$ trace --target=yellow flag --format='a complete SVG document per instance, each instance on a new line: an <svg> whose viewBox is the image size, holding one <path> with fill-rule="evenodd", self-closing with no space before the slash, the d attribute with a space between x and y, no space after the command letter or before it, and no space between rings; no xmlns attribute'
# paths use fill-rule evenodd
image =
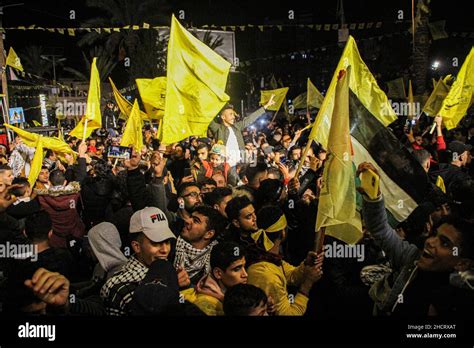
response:
<svg viewBox="0 0 474 348"><path fill-rule="evenodd" d="M320 108L324 98L320 92L316 87L311 81L308 77L307 84L307 104L309 107Z"/></svg>
<svg viewBox="0 0 474 348"><path fill-rule="evenodd" d="M129 147L133 146L136 152L140 152L143 146L142 120L140 113L138 102L136 99L134 103L121 140L121 146Z"/></svg>
<svg viewBox="0 0 474 348"><path fill-rule="evenodd" d="M18 70L23 71L24 71L20 59L12 47L10 47L8 55L6 61L6 65L8 65Z"/></svg>
<svg viewBox="0 0 474 348"><path fill-rule="evenodd" d="M330 84L323 102L312 128L309 139L317 140L325 149L327 145L332 113L334 107L335 93L335 89L337 82L337 75L339 71L351 65L351 74L349 84L349 88L357 97L367 110L385 126L387 126L397 119L397 117L391 106L385 94L379 87L374 77L370 72L361 58L355 40L350 35Z"/></svg>
<svg viewBox="0 0 474 348"><path fill-rule="evenodd" d="M349 66L337 83L335 93L335 105L333 109L331 126L327 146L329 158L324 167L323 178L323 183L320 194L316 224L316 231L323 227L337 225L337 228L331 229L326 228L326 233L347 243L352 244L357 242L362 236L362 227L359 213L356 210L356 197L355 174L353 169L351 143L349 113L349 82L351 70Z"/></svg>
<svg viewBox="0 0 474 348"><path fill-rule="evenodd" d="M308 77L307 82L307 91L295 97L292 103L295 109L305 109L309 104L309 107L320 108L324 98L316 86L315 86Z"/></svg>
<svg viewBox="0 0 474 348"><path fill-rule="evenodd" d="M117 105L121 112L124 116L124 120L128 118L131 112L133 106L119 91L116 87L111 78L109 76L109 82L110 82ZM147 115L144 112L140 111L140 116L141 114L142 119L147 119Z"/></svg>
<svg viewBox="0 0 474 348"><path fill-rule="evenodd" d="M281 88L272 90L265 90L267 91L262 90L261 93L260 103L261 105L265 105L270 99L272 94L274 95L274 100L275 104L269 107L268 106L268 110L274 111L278 111L283 103L286 97L286 95L289 89L288 87L283 87L285 88Z"/></svg>
<svg viewBox="0 0 474 348"><path fill-rule="evenodd" d="M38 127L41 127L43 125L40 123L36 120L32 120L33 124Z"/></svg>
<svg viewBox="0 0 474 348"><path fill-rule="evenodd" d="M166 144L174 143L193 135L205 135L209 124L230 98L225 92L227 80L231 64L195 37L184 28L173 15L168 46L167 65L167 76L165 108L162 131L163 135L162 141Z"/></svg>
<svg viewBox="0 0 474 348"><path fill-rule="evenodd" d="M77 153L73 151L69 145L57 138L47 137L34 133L29 132L11 125L5 124L5 126L11 129L21 137L25 145L36 148L35 155L32 162L28 180L32 188L33 187L41 170L43 159L43 148L50 149L59 154L69 154L75 157Z"/></svg>
<svg viewBox="0 0 474 348"><path fill-rule="evenodd" d="M432 117L436 116L441 108L443 101L449 93L450 87L445 82L446 78L442 79L440 78L436 84L433 90L425 104L423 108L423 112Z"/></svg>
<svg viewBox="0 0 474 348"><path fill-rule="evenodd" d="M137 87L147 115L149 119L162 119L164 115L165 104L166 90L166 77L159 77L152 79L136 79Z"/></svg>
<svg viewBox="0 0 474 348"><path fill-rule="evenodd" d="M102 126L102 121L100 105L100 76L96 64L97 58L94 57L91 67L91 72L89 89L87 102L86 113L82 119L70 133L71 136L75 136L76 138L83 139L84 133L85 122L87 119L87 128L85 134L86 139L91 135L92 131Z"/></svg>
<svg viewBox="0 0 474 348"><path fill-rule="evenodd" d="M406 95L404 81L402 77L401 77L394 80L388 81L386 83L388 88L387 95L389 98L398 99L406 99Z"/></svg>
<svg viewBox="0 0 474 348"><path fill-rule="evenodd" d="M446 194L446 189L444 181L442 177L440 176L438 176L436 182L436 186L440 188L444 194L445 192Z"/></svg>
<svg viewBox="0 0 474 348"><path fill-rule="evenodd" d="M474 47L473 47L464 62L457 76L456 80L453 84L448 94L443 102L439 113L443 118L443 123L448 130L455 128L465 115L473 100L474 86Z"/></svg>

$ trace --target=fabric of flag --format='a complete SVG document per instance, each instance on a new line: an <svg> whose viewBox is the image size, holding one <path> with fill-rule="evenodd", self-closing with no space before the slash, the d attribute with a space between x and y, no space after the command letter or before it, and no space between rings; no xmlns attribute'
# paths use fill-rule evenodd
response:
<svg viewBox="0 0 474 348"><path fill-rule="evenodd" d="M440 78L436 84L433 90L425 104L423 108L423 112L429 116L435 117L441 108L443 101L449 93L450 87L444 80Z"/></svg>
<svg viewBox="0 0 474 348"><path fill-rule="evenodd" d="M301 94L294 98L292 104L295 109L305 109L309 106L311 108L315 108L319 109L321 106L324 98L316 86L315 86L308 77L307 82L307 91Z"/></svg>
<svg viewBox="0 0 474 348"><path fill-rule="evenodd" d="M283 103L286 97L287 93L289 89L288 87L284 87L286 88L282 88L270 90L262 90L261 93L260 104L263 105L267 104L273 94L274 96L274 100L275 104L267 108L269 109L266 110L274 111L278 111Z"/></svg>
<svg viewBox="0 0 474 348"><path fill-rule="evenodd" d="M23 72L24 70L21 63L20 59L12 47L10 47L8 55L6 61L6 65L8 65L14 68Z"/></svg>
<svg viewBox="0 0 474 348"><path fill-rule="evenodd" d="M91 72L87 103L86 109L86 113L82 119L70 133L70 135L74 136L79 139L83 139L84 135L85 120L87 119L87 127L85 137L88 138L91 134L93 130L97 129L102 127L102 121L100 99L100 76L97 67L97 59L98 58L94 57L91 67Z"/></svg>
<svg viewBox="0 0 474 348"><path fill-rule="evenodd" d="M340 79L337 83L335 93L335 105L333 110L332 119L327 148L329 157L325 164L319 200L316 224L316 230L330 226L338 227L331 229L326 228L325 233L353 245L363 236L360 215L356 210L356 193L355 178L352 160L351 140L349 126L349 79L351 67L345 71L341 70Z"/></svg>
<svg viewBox="0 0 474 348"><path fill-rule="evenodd" d="M207 134L208 125L230 98L225 92L229 72L231 64L186 30L173 15L168 46L167 61L167 75L165 107L162 130L162 143L167 144L175 143L192 135L201 136Z"/></svg>
<svg viewBox="0 0 474 348"><path fill-rule="evenodd" d="M439 189L440 188L443 193L446 193L446 189L444 181L442 177L441 176L437 176L436 185Z"/></svg>
<svg viewBox="0 0 474 348"><path fill-rule="evenodd" d="M466 114L467 110L473 101L474 85L474 47L473 47L463 63L455 81L443 102L438 114L442 116L445 127L449 130L455 128L461 120Z"/></svg>
<svg viewBox="0 0 474 348"><path fill-rule="evenodd" d="M166 77L159 77L152 79L136 79L137 87L147 115L149 119L153 119L158 120L163 118L164 114L165 107L166 87Z"/></svg>
<svg viewBox="0 0 474 348"><path fill-rule="evenodd" d="M404 80L401 76L400 78L386 82L386 84L388 88L387 95L389 98L396 99L403 99L403 100L407 98L406 95L405 89Z"/></svg>
<svg viewBox="0 0 474 348"><path fill-rule="evenodd" d="M43 149L50 149L59 154L69 154L73 156L77 156L77 153L73 151L69 145L57 138L51 137L47 137L34 133L29 132L11 125L5 124L5 126L11 129L21 137L25 145L36 148L35 155L32 161L28 180L32 188L33 187L41 170L43 159Z"/></svg>
<svg viewBox="0 0 474 348"><path fill-rule="evenodd" d="M127 120L132 110L133 106L119 91L116 87L111 78L109 76L109 81L111 85L116 102L118 107L121 112L121 117L123 114L123 119ZM140 114L143 120L147 119L147 114L141 111L140 110Z"/></svg>
<svg viewBox="0 0 474 348"><path fill-rule="evenodd" d="M32 120L32 121L34 125L35 126L40 127L43 125L41 123L36 120Z"/></svg>
<svg viewBox="0 0 474 348"><path fill-rule="evenodd" d="M121 146L129 147L133 146L136 152L140 152L143 146L143 135L142 130L143 122L140 113L138 102L139 101L135 100L128 120L120 143Z"/></svg>
<svg viewBox="0 0 474 348"><path fill-rule="evenodd" d="M404 221L424 198L428 180L426 173L408 150L387 127L391 123L397 118L385 94L378 86L375 79L361 59L354 38L350 37L347 43L323 102L312 128L310 138L318 141L323 148L327 148L329 131L331 124L331 117L334 106L335 92L338 71L351 65L351 72L349 83L349 101L350 127L354 154L353 161L356 166L365 161L373 163L380 175L380 188L384 195L386 207L397 221Z"/></svg>
<svg viewBox="0 0 474 348"><path fill-rule="evenodd" d="M350 35L330 84L320 110L317 115L308 139L316 140L325 148L327 144L332 112L334 105L335 89L337 81L337 72L346 68L350 65L352 69L349 83L349 87L371 114L386 127L397 119L396 115L384 92L379 87L375 79L360 56L356 43L353 37Z"/></svg>

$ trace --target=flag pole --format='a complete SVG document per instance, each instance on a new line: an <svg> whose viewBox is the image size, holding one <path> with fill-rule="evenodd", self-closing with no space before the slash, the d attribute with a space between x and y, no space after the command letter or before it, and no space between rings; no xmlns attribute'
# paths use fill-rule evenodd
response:
<svg viewBox="0 0 474 348"><path fill-rule="evenodd" d="M83 138L84 143L86 141L86 137L87 129L88 119L86 118L84 125Z"/></svg>
<svg viewBox="0 0 474 348"><path fill-rule="evenodd" d="M326 227L321 227L316 233L314 247L314 251L317 253L319 253L323 251L324 241L325 235L325 231Z"/></svg>

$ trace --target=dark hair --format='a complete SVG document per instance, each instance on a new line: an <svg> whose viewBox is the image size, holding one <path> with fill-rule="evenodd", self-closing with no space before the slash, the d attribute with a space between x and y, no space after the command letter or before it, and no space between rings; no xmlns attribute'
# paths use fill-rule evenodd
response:
<svg viewBox="0 0 474 348"><path fill-rule="evenodd" d="M268 170L266 163L260 161L258 162L257 162L255 166L250 166L246 169L245 174L249 183L253 182L256 176L260 173L262 173Z"/></svg>
<svg viewBox="0 0 474 348"><path fill-rule="evenodd" d="M63 172L57 169L55 170L53 170L49 175L49 180L53 186L63 185L65 180L65 176Z"/></svg>
<svg viewBox="0 0 474 348"><path fill-rule="evenodd" d="M453 226L458 232L461 235L460 252L459 256L473 260L474 260L474 223L462 218L457 217L453 215L451 215L442 218L437 225L434 226L434 231L443 224L447 224Z"/></svg>
<svg viewBox="0 0 474 348"><path fill-rule="evenodd" d="M93 167L95 175L100 178L111 177L112 175L112 169L111 165L104 160L102 159L98 159L94 165Z"/></svg>
<svg viewBox="0 0 474 348"><path fill-rule="evenodd" d="M51 156L55 154L53 150L49 149L46 150L45 158L49 158Z"/></svg>
<svg viewBox="0 0 474 348"><path fill-rule="evenodd" d="M230 109L234 110L234 106L232 104L228 103L224 105L224 106L219 113L220 114L222 114L222 112L228 109Z"/></svg>
<svg viewBox="0 0 474 348"><path fill-rule="evenodd" d="M49 167L44 165L41 167L41 170L44 170L45 169L49 171Z"/></svg>
<svg viewBox="0 0 474 348"><path fill-rule="evenodd" d="M226 242L221 242L214 246L211 252L210 261L211 269L218 268L224 271L234 262L241 259L246 256L245 249L239 244L235 242L231 241L224 241Z"/></svg>
<svg viewBox="0 0 474 348"><path fill-rule="evenodd" d="M212 239L213 240L221 236L225 229L226 225L226 221L218 211L209 206L203 205L199 205L201 206L197 206L193 209L193 213L196 212L203 215L207 217L207 229L216 231Z"/></svg>
<svg viewBox="0 0 474 348"><path fill-rule="evenodd" d="M220 204L225 197L231 195L232 195L232 191L230 188L226 187L218 187L211 192L206 193L204 196L204 203L212 207L216 204Z"/></svg>
<svg viewBox="0 0 474 348"><path fill-rule="evenodd" d="M189 187L196 187L200 189L201 185L195 182L186 182L184 183L183 183L178 186L177 195L178 197L182 197L183 194L185 190Z"/></svg>
<svg viewBox="0 0 474 348"><path fill-rule="evenodd" d="M41 211L28 215L25 220L25 233L28 239L32 242L39 242L44 241L48 239L48 234L52 229L52 221L49 215L46 211Z"/></svg>
<svg viewBox="0 0 474 348"><path fill-rule="evenodd" d="M200 182L201 186L201 187L205 185L212 185L217 186L217 184L215 180L211 178L206 178Z"/></svg>
<svg viewBox="0 0 474 348"><path fill-rule="evenodd" d="M462 180L454 181L450 186L450 195L452 201L450 205L454 212L465 219L469 220L474 222L474 180L470 179L471 180Z"/></svg>
<svg viewBox="0 0 474 348"><path fill-rule="evenodd" d="M4 171L12 170L12 169L9 165L5 164L0 164L0 173L2 173Z"/></svg>
<svg viewBox="0 0 474 348"><path fill-rule="evenodd" d="M223 303L223 309L226 316L248 316L251 310L258 307L263 303L265 305L268 300L267 296L263 290L251 284L237 284L226 291Z"/></svg>
<svg viewBox="0 0 474 348"><path fill-rule="evenodd" d="M206 148L209 152L209 147L208 145L204 143L200 143L196 148L196 152L204 148Z"/></svg>
<svg viewBox="0 0 474 348"><path fill-rule="evenodd" d="M427 193L425 200L431 202L436 208L440 207L444 204L448 203L449 202L447 194L444 193L439 187L435 186L433 186L431 190Z"/></svg>
<svg viewBox="0 0 474 348"><path fill-rule="evenodd" d="M23 177L18 177L13 179L12 183L13 185L17 184L22 186L18 188L10 191L11 193L12 194L18 197L20 197L24 195L26 191L27 188L31 186L30 185L28 179Z"/></svg>
<svg viewBox="0 0 474 348"><path fill-rule="evenodd" d="M231 221L235 219L238 219L240 215L240 211L246 207L252 204L252 203L248 197L244 196L238 196L240 197L235 197L231 200L228 203L225 210L229 220Z"/></svg>
<svg viewBox="0 0 474 348"><path fill-rule="evenodd" d="M413 155L418 162L422 165L428 160L430 159L431 155L427 150L423 149L413 150Z"/></svg>
<svg viewBox="0 0 474 348"><path fill-rule="evenodd" d="M266 204L276 204L280 196L283 189L283 184L280 180L276 179L267 179L260 182L260 186L257 190L255 197L257 205L261 207Z"/></svg>
<svg viewBox="0 0 474 348"><path fill-rule="evenodd" d="M260 209L257 213L257 224L259 228L266 229L271 226L278 221L281 216L285 214L283 212L278 206L272 205L266 205ZM267 235L269 239L273 242L278 239L282 237L282 232L277 232L273 233L268 233Z"/></svg>

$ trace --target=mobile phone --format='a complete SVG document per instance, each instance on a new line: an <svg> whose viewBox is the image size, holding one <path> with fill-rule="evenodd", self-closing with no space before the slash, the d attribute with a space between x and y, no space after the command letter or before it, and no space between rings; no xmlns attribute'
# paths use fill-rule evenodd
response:
<svg viewBox="0 0 474 348"><path fill-rule="evenodd" d="M132 154L132 148L128 147L118 146L109 146L107 154L108 158L124 160L127 160L131 158Z"/></svg>
<svg viewBox="0 0 474 348"><path fill-rule="evenodd" d="M185 168L184 171L184 177L186 177L192 175L191 168Z"/></svg>
<svg viewBox="0 0 474 348"><path fill-rule="evenodd" d="M285 164L287 160L286 156L280 156L280 163Z"/></svg>
<svg viewBox="0 0 474 348"><path fill-rule="evenodd" d="M380 181L379 175L378 175L373 171L369 169L367 169L367 170L361 173L361 188L363 188L365 192L370 199L376 199L378 195L379 189L379 179Z"/></svg>

